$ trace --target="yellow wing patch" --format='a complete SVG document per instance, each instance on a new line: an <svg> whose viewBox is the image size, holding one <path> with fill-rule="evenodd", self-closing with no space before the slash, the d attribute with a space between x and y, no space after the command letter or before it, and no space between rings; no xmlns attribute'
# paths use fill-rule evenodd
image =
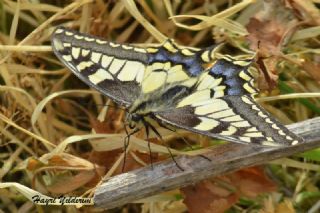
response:
<svg viewBox="0 0 320 213"><path fill-rule="evenodd" d="M52 44L54 52L68 68L78 76L83 81L101 92L121 104L127 104L131 102L139 95L140 87L148 61L148 57L145 49L129 45L119 44L102 40L93 36L85 35L75 31L62 28L57 28L52 37ZM125 90L122 84L130 84L131 90L126 92L120 90Z"/></svg>

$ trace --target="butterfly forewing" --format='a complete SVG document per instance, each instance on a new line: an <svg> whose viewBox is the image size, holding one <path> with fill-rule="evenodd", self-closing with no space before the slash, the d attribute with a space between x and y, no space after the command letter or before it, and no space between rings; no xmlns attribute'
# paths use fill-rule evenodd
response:
<svg viewBox="0 0 320 213"><path fill-rule="evenodd" d="M90 36L60 27L55 30L55 31L52 37L52 44L54 52L61 61L76 75L87 84L109 97L119 104L129 106L137 98L140 93L141 88L140 86L148 60L148 56L145 49L131 46L129 45L122 45L102 40L96 37Z"/></svg>

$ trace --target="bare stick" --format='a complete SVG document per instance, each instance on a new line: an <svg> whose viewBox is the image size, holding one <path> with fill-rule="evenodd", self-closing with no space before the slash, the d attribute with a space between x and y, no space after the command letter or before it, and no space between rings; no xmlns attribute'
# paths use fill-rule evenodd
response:
<svg viewBox="0 0 320 213"><path fill-rule="evenodd" d="M246 167L265 163L275 159L284 157L315 148L320 146L320 117L287 126L290 130L304 138L307 142L296 146L281 148L274 148L230 143L220 146L203 155L213 161L210 162L199 156L180 156L175 158L177 162L185 171L181 171L174 162L169 160L154 164L153 170L150 166L115 176L110 179L97 188L94 198L95 207L109 209L143 198L194 183L207 178L220 175Z"/></svg>

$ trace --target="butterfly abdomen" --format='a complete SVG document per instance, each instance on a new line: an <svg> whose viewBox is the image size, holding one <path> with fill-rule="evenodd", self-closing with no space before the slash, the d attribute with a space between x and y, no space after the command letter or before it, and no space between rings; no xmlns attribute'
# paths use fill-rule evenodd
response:
<svg viewBox="0 0 320 213"><path fill-rule="evenodd" d="M171 85L171 87L167 86L165 90L157 91L153 93L145 94L142 93L140 97L133 103L129 110L130 113L147 114L161 111L170 110L170 108L174 108L180 100L189 95L192 91L193 90L189 87L177 84L178 85Z"/></svg>

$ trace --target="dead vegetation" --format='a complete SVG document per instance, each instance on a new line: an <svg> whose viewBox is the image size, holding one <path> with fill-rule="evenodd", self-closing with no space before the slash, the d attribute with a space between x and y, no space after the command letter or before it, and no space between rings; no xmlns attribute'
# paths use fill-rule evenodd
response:
<svg viewBox="0 0 320 213"><path fill-rule="evenodd" d="M216 42L226 42L225 51L231 55L256 53L255 71L261 93L258 99L263 106L282 122L288 124L319 116L320 76L320 16L318 0L299 1L295 0L268 1L254 0L231 1L227 0L211 1L131 1L84 0L70 1L42 1L36 4L26 0L15 1L1 0L0 5L0 157L0 208L2 212L59 211L74 212L78 206L35 206L29 199L38 193L52 197L63 195L91 197L102 177L106 178L122 173L124 154L122 150L124 133L122 122L124 111L116 107L102 95L84 85L53 56L50 45L50 36L56 26L61 25L121 43L136 43L140 45L163 42L167 37L173 38L181 45L199 47L209 46ZM129 204L116 210L120 212L182 212L188 210L195 213L198 209L234 212L295 212L295 210L317 212L320 208L319 176L316 171L319 166L320 149L312 151L268 164L265 170L259 167L245 169L222 177L204 181L194 186L168 192L142 200L140 204ZM193 155L205 152L207 147L219 144L219 141L181 132L191 143L193 151L178 137L162 131L174 155L182 154ZM144 133L139 133L130 142L124 172L149 164L148 143L142 139ZM152 138L153 162L169 158L167 147ZM83 206L82 211L91 211L93 207Z"/></svg>

